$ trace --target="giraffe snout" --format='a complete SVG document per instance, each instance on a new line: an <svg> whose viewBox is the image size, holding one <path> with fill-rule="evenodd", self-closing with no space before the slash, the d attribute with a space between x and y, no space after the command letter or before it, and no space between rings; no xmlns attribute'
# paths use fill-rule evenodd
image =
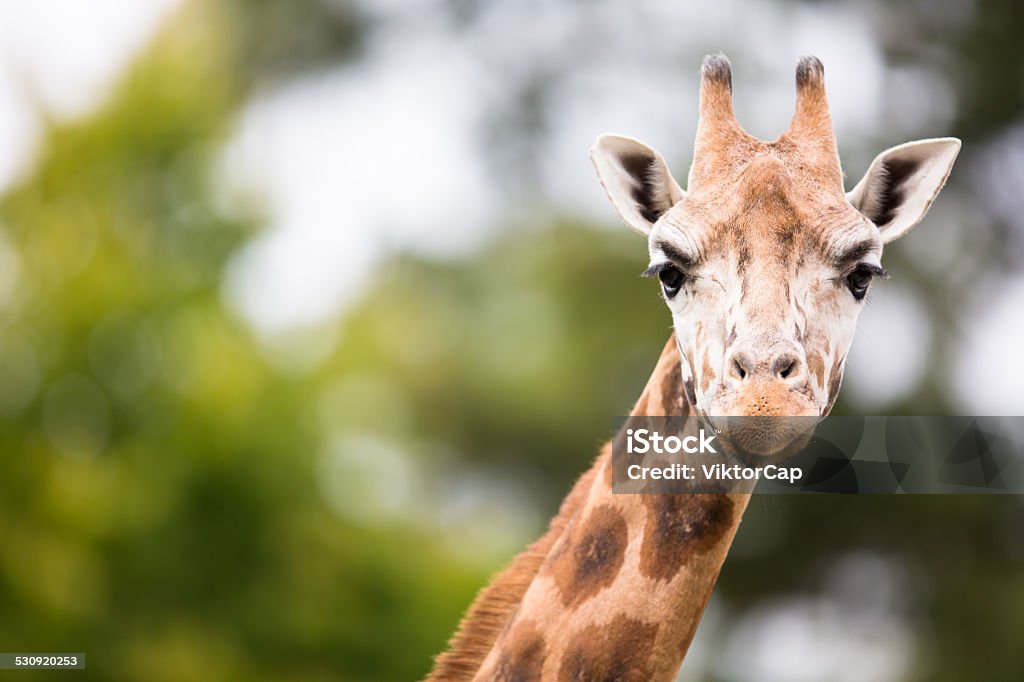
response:
<svg viewBox="0 0 1024 682"><path fill-rule="evenodd" d="M727 358L725 383L727 388L739 389L747 384L766 381L781 382L792 388L797 388L803 385L807 380L806 363L802 354L794 347L787 345L775 345L765 350L757 350L751 347L734 350Z"/></svg>

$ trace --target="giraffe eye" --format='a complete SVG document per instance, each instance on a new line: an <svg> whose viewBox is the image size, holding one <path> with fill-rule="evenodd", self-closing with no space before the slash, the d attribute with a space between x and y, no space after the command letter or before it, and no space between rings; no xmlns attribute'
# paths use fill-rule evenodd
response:
<svg viewBox="0 0 1024 682"><path fill-rule="evenodd" d="M875 269L864 265L860 265L852 272L847 276L847 284L852 294L857 301L862 300L866 295L869 286L875 273Z"/></svg>
<svg viewBox="0 0 1024 682"><path fill-rule="evenodd" d="M658 274L665 295L667 299L672 299L679 291L683 283L685 278L682 272L677 268L673 266L669 266L660 270Z"/></svg>

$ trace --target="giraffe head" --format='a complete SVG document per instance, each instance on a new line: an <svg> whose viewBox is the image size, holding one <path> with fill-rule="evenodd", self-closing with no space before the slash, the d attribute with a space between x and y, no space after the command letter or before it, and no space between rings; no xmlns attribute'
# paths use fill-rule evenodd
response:
<svg viewBox="0 0 1024 682"><path fill-rule="evenodd" d="M650 266L644 274L657 277L674 322L675 335L682 358L684 389L691 404L704 416L824 416L835 402L858 317L873 279L886 276L881 263L883 245L905 234L921 220L948 176L960 146L958 139L946 138L906 143L879 154L855 188L846 193L826 97L822 64L814 57L803 57L796 69L796 108L789 130L772 143L758 140L744 132L733 115L731 70L727 58L718 54L704 59L701 77L700 117L687 191L672 177L662 156L636 139L613 135L600 136L590 155L613 206L630 227L648 237Z"/></svg>

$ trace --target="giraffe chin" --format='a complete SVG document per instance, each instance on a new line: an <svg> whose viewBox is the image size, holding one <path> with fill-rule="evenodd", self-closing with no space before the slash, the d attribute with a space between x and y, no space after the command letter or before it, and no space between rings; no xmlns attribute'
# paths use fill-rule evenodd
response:
<svg viewBox="0 0 1024 682"><path fill-rule="evenodd" d="M743 389L725 394L713 403L710 420L718 433L720 440L734 456L752 465L777 464L794 456L806 447L812 438L821 413L820 405L802 391L793 389L778 382L759 382Z"/></svg>

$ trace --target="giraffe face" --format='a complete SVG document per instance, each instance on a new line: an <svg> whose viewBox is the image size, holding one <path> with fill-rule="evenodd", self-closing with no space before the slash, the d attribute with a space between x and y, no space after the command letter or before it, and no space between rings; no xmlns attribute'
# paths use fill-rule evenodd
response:
<svg viewBox="0 0 1024 682"><path fill-rule="evenodd" d="M828 413L836 398L858 318L873 280L886 274L881 265L882 245L904 234L921 219L948 176L961 143L951 137L896 146L878 156L856 188L845 194L825 93L823 68L816 58L804 58L797 69L797 108L789 131L773 142L758 141L742 131L731 112L731 72L724 56L706 58L702 73L700 122L687 191L681 190L660 154L632 138L602 135L591 154L605 191L625 222L648 238L650 265L645 274L657 278L671 314L682 359L684 386L690 403L706 416L820 416Z"/></svg>
<svg viewBox="0 0 1024 682"><path fill-rule="evenodd" d="M663 297L672 314L677 342L683 359L683 378L690 402L705 415L820 416L833 404L857 321L873 279L885 273L881 266L882 241L877 229L841 196L819 201L800 196L785 164L772 154L756 158L743 168L727 191L685 196L655 224L649 236L650 276L657 277Z"/></svg>

